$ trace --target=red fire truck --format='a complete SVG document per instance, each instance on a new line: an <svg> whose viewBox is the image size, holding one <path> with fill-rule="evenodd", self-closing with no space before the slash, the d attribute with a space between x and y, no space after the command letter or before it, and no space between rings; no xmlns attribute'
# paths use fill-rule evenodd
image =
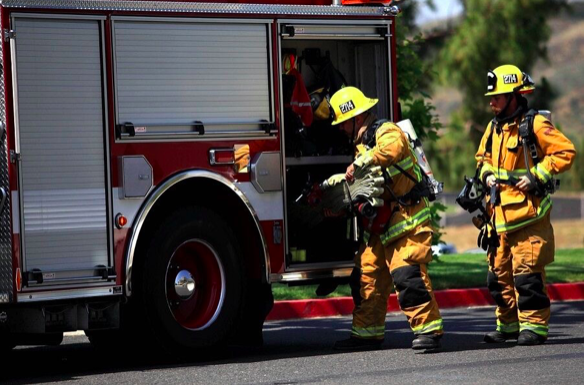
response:
<svg viewBox="0 0 584 385"><path fill-rule="evenodd" d="M2 0L0 8L2 25L0 115L0 346L8 349L20 344L58 344L66 331L84 330L93 344L108 343L131 334L154 336L165 348L189 350L261 336L261 326L273 302L271 283L312 284L347 279L351 272L356 228L351 217L323 218L304 197L308 187L334 173L343 172L352 160L350 144L331 124L327 109L321 102L333 90L334 77L380 99L375 113L394 121L398 119L395 30L396 6L359 1L338 2L293 0L273 4L269 1L246 2L59 0Z"/></svg>

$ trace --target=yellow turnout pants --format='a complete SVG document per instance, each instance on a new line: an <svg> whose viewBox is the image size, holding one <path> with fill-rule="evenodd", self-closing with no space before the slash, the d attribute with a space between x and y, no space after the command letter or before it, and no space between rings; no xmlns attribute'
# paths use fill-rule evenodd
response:
<svg viewBox="0 0 584 385"><path fill-rule="evenodd" d="M488 255L489 269L487 282L491 294L497 304L496 314L497 318L497 330L501 332L512 333L524 330L530 330L544 337L548 336L548 326L550 315L550 303L545 284L545 266L554 261L555 248L553 230L548 213L542 220L513 232L500 234L500 246Z"/></svg>
<svg viewBox="0 0 584 385"><path fill-rule="evenodd" d="M356 259L356 265L361 267L360 290L360 303L356 303L353 313L352 335L359 338L378 339L383 339L385 330L385 319L387 311L388 298L393 284L396 290L401 309L406 315L412 331L416 334L432 333L443 334L442 319L432 289L430 279L427 272L427 264L431 259L431 243L432 233L427 226L420 226L411 233L394 241L387 246L383 245L378 235L372 235L366 244L362 245Z"/></svg>

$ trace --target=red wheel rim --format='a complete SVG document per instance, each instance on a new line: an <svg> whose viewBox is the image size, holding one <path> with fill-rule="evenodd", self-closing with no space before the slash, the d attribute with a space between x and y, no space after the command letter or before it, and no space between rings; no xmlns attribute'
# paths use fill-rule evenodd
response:
<svg viewBox="0 0 584 385"><path fill-rule="evenodd" d="M213 323L217 317L223 304L225 291L225 278L222 264L212 246L202 240L192 239L180 245L173 254L169 262L166 273L166 297L169 308L176 321L184 328L193 330L204 329ZM189 285L177 288L177 277L191 277ZM189 296L185 295L185 290L189 290Z"/></svg>

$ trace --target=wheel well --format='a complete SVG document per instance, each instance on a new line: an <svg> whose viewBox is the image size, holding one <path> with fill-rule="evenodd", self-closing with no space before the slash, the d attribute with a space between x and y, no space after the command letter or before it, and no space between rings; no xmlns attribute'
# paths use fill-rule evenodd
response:
<svg viewBox="0 0 584 385"><path fill-rule="evenodd" d="M231 189L222 183L217 181L202 177L194 177L180 182L170 188L158 199L148 214L139 235L132 263L132 280L139 280L141 276L140 272L143 266L145 251L158 227L166 217L178 210L187 206L202 206L215 212L226 222L233 231L238 241L241 256L244 260L247 279L265 281L267 267L265 262L264 247L254 219L241 198Z"/></svg>

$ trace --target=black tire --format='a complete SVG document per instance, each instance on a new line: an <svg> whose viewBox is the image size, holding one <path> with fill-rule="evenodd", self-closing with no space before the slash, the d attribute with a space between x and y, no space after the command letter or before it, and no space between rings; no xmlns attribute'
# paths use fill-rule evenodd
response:
<svg viewBox="0 0 584 385"><path fill-rule="evenodd" d="M8 351L19 345L40 345L57 346L61 344L63 340L63 332L56 332L54 333L14 333L0 334L0 351Z"/></svg>
<svg viewBox="0 0 584 385"><path fill-rule="evenodd" d="M124 349L131 346L128 342L127 334L123 333L121 330L118 329L114 330L86 330L85 334L92 346L97 349L106 351L114 348L118 350Z"/></svg>
<svg viewBox="0 0 584 385"><path fill-rule="evenodd" d="M143 286L140 290L147 320L157 339L168 352L181 354L196 354L198 348L219 346L226 343L242 316L242 305L246 287L243 264L239 254L239 249L236 238L232 231L221 217L209 210L201 207L192 207L175 212L161 225L155 234L147 251L142 280ZM175 287L176 277L183 277L183 286Z"/></svg>
<svg viewBox="0 0 584 385"><path fill-rule="evenodd" d="M237 332L231 342L233 344L254 347L258 347L263 345L263 325L274 304L274 298L272 292L271 285L262 283L258 281L251 281L248 285L247 295L245 301L244 314L237 328Z"/></svg>
<svg viewBox="0 0 584 385"><path fill-rule="evenodd" d="M10 334L2 332L1 334L0 332L0 353L9 351L16 347L17 345L12 339Z"/></svg>
<svg viewBox="0 0 584 385"><path fill-rule="evenodd" d="M46 338L44 341L47 345L52 346L60 346L64 338L64 333L60 332L62 333L56 332L58 333L51 333L47 334Z"/></svg>
<svg viewBox="0 0 584 385"><path fill-rule="evenodd" d="M148 342L144 340L144 336L148 329L143 327L144 321L144 315L142 307L142 301L137 301L132 298L127 302L120 303L119 314L120 320L119 327L115 329L103 329L85 330L85 334L94 348L102 350L110 350L114 349L119 352L140 351L148 346Z"/></svg>

